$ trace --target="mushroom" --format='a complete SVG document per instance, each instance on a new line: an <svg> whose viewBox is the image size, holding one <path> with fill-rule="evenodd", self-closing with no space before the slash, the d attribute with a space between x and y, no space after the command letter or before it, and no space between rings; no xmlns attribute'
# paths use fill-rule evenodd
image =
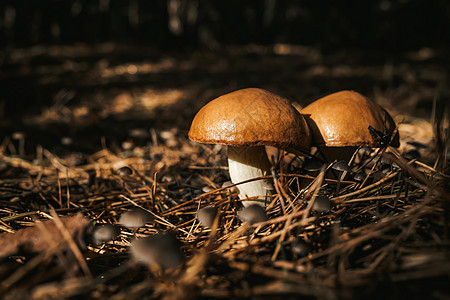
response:
<svg viewBox="0 0 450 300"><path fill-rule="evenodd" d="M329 211L331 207L331 203L329 198L327 196L323 195L318 195L315 199L312 208L313 210L319 212L325 212Z"/></svg>
<svg viewBox="0 0 450 300"><path fill-rule="evenodd" d="M342 160L334 162L331 168L341 173L340 176L338 174L338 179L336 191L336 194L338 194L340 189L340 185L341 181L343 181L348 171L349 173L350 169L346 161Z"/></svg>
<svg viewBox="0 0 450 300"><path fill-rule="evenodd" d="M223 144L228 146L228 162L231 181L235 184L244 181L264 176L270 172L270 164L264 146L269 145L287 149L295 149L301 151L309 151L311 142L310 132L305 120L291 104L286 99L262 89L253 88L239 90L222 96L211 101L202 108L194 118L189 133L189 138L197 142ZM244 206L257 203L263 207L268 184L264 182L269 180L258 180L238 185L240 199L253 198L242 202Z"/></svg>
<svg viewBox="0 0 450 300"><path fill-rule="evenodd" d="M366 177L366 174L362 171L357 172L353 177L355 181L356 180L358 182L363 182Z"/></svg>
<svg viewBox="0 0 450 300"><path fill-rule="evenodd" d="M202 189L203 192L206 193L214 191L214 189L208 186L204 186Z"/></svg>
<svg viewBox="0 0 450 300"><path fill-rule="evenodd" d="M168 269L175 268L183 263L183 254L180 245L180 243L172 233L168 232L161 232L154 235L132 241L130 248L131 256L137 261L146 264L151 269L157 269L159 268L163 270Z"/></svg>
<svg viewBox="0 0 450 300"><path fill-rule="evenodd" d="M131 168L127 166L122 166L124 167L120 167L116 172L117 175L124 177L132 175L134 172L132 168L131 170Z"/></svg>
<svg viewBox="0 0 450 300"><path fill-rule="evenodd" d="M291 244L291 249L292 251L296 256L303 257L309 254L310 250L311 252L310 245L304 241L304 239L300 238L296 238Z"/></svg>
<svg viewBox="0 0 450 300"><path fill-rule="evenodd" d="M93 230L92 237L93 242L97 245L107 242L116 238L119 233L119 230L114 225L110 224L101 224L103 225L95 226Z"/></svg>
<svg viewBox="0 0 450 300"><path fill-rule="evenodd" d="M25 157L25 142L26 134L23 132L17 131L19 132L14 132L12 135L12 139L17 140L18 140L19 155L23 157L24 155Z"/></svg>
<svg viewBox="0 0 450 300"><path fill-rule="evenodd" d="M242 226L241 226L230 235L228 237L217 249L219 251L226 249L230 245L235 242L237 238L238 238L256 223L264 222L268 220L268 217L265 210L261 205L257 204L251 204L241 210L238 214L239 219L243 222Z"/></svg>
<svg viewBox="0 0 450 300"><path fill-rule="evenodd" d="M124 226L128 228L137 228L142 227L147 223L153 222L154 218L152 214L151 214L145 210L140 208L132 208L126 212L122 213L119 219L119 223Z"/></svg>
<svg viewBox="0 0 450 300"><path fill-rule="evenodd" d="M381 147L386 145L390 142L391 147L399 147L399 137L398 133L391 139L396 127L395 123L389 113L379 105L360 94L356 92L346 90L331 94L312 103L300 111L305 118L311 129L314 143L329 162L337 160L344 160L348 162L358 146L363 145L373 147Z"/></svg>
<svg viewBox="0 0 450 300"><path fill-rule="evenodd" d="M268 218L265 209L259 205L255 204L252 204L240 211L238 215L241 220L250 224L251 225L255 223L268 221Z"/></svg>
<svg viewBox="0 0 450 300"><path fill-rule="evenodd" d="M232 185L234 184L230 181L226 181L222 184L222 188L226 188L232 193L238 193L239 191L237 187Z"/></svg>
<svg viewBox="0 0 450 300"><path fill-rule="evenodd" d="M197 218L202 225L206 227L212 228L215 219L218 212L217 208L212 206L208 206L200 209L197 213Z"/></svg>

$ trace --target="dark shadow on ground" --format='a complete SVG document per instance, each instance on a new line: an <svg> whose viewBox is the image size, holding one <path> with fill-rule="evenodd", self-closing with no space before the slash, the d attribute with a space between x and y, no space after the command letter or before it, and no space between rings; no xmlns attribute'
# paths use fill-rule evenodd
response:
<svg viewBox="0 0 450 300"><path fill-rule="evenodd" d="M69 46L36 47L5 52L0 75L0 96L1 112L0 133L4 138L18 131L26 133L26 151L33 152L37 144L57 152L68 150L88 153L101 149L102 136L107 143L120 144L130 138L130 131L137 128L160 131L177 128L177 134L185 137L192 118L202 105L221 94L245 87L260 87L279 94L303 106L322 96L339 90L350 89L360 92L387 107L394 115L399 114L411 115L428 118L431 113L434 98L449 99L450 93L447 86L449 58L444 55L445 51L426 48L398 55L361 49L343 50L325 54L316 48L290 45L230 47L217 52L201 51L186 53L161 53L155 49L111 44L102 44L94 46L81 45ZM66 147L60 143L63 137L70 137L73 143Z"/></svg>

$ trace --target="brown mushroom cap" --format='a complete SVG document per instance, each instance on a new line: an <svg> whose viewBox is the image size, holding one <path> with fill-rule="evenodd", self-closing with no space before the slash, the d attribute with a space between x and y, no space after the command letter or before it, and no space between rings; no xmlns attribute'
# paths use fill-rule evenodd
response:
<svg viewBox="0 0 450 300"><path fill-rule="evenodd" d="M381 144L372 137L368 128L370 126L384 134L385 122L388 134L394 132L396 125L389 113L379 105L356 92L352 91L340 91L317 100L304 108L301 113L305 118L312 131L315 144L320 147L341 147L365 145L378 148ZM397 132L390 146L399 147L399 136Z"/></svg>
<svg viewBox="0 0 450 300"><path fill-rule="evenodd" d="M281 147L295 147L300 149L309 150L311 141L309 129L305 120L289 102L288 100L262 89L254 88L248 88L235 91L217 98L208 103L198 112L193 121L189 133L189 139L203 143L214 143L235 146L246 146L269 145Z"/></svg>

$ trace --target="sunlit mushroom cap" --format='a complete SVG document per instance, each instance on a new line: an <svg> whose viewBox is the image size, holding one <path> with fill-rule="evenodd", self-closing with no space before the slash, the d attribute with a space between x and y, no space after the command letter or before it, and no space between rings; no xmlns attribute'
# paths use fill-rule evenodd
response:
<svg viewBox="0 0 450 300"><path fill-rule="evenodd" d="M189 139L203 143L213 143L237 146L246 146L269 145L281 147L294 147L299 149L310 150L311 138L306 121L286 99L262 89L254 88L248 88L229 93L217 98L208 103L198 112L193 121L189 133Z"/></svg>
<svg viewBox="0 0 450 300"><path fill-rule="evenodd" d="M317 146L338 147L366 145L367 146L378 147L382 144L372 136L368 128L370 126L383 134L386 127L388 134L392 134L396 126L390 114L379 105L356 92L352 91L340 91L317 100L304 108L301 112L307 121L312 131L314 141ZM395 147L399 147L399 135L397 134L392 141L391 145Z"/></svg>
<svg viewBox="0 0 450 300"><path fill-rule="evenodd" d="M140 208L133 208L122 214L121 215L119 219L119 223L124 226L128 228L137 228L142 227L147 223L153 222L154 218L150 213Z"/></svg>

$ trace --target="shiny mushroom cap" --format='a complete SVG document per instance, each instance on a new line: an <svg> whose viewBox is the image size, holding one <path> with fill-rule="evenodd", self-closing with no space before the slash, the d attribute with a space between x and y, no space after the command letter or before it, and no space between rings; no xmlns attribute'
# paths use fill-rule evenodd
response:
<svg viewBox="0 0 450 300"><path fill-rule="evenodd" d="M356 92L346 90L331 94L316 101L305 107L301 112L307 121L312 131L315 144L320 147L343 147L364 145L374 147L381 147L381 142L373 137L369 129L369 125L383 135L386 127L388 135L394 132L396 125L389 113L379 105L360 94ZM399 137L398 132L392 141L391 146L399 147Z"/></svg>
<svg viewBox="0 0 450 300"><path fill-rule="evenodd" d="M198 112L193 121L189 133L189 138L198 142L224 144L232 146L257 146L268 145L280 147L292 147L305 150L309 150L311 142L310 132L305 120L291 104L286 99L262 89L254 88L247 88L228 93L209 102Z"/></svg>

